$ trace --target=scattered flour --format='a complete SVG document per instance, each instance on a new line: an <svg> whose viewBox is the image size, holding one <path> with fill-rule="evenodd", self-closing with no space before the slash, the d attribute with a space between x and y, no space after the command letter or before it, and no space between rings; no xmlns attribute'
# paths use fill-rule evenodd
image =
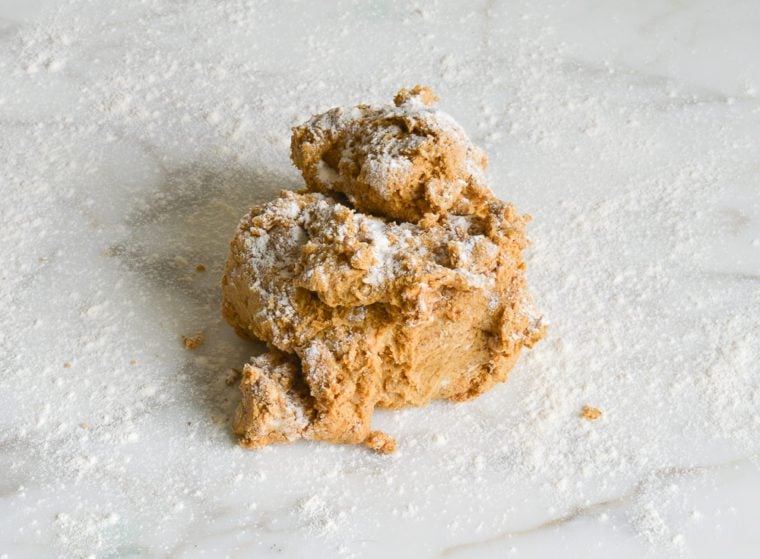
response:
<svg viewBox="0 0 760 559"><path fill-rule="evenodd" d="M760 425L760 287L758 277L757 84L722 93L678 82L616 62L590 63L559 36L561 17L539 5L523 6L520 18L493 4L495 27L465 4L389 3L386 12L336 12L318 3L271 3L240 0L202 0L192 8L170 0L85 2L66 0L0 22L0 155L1 307L5 313L0 338L0 552L15 558L30 549L60 557L282 554L364 556L376 550L428 558L449 545L490 540L497 552L521 554L521 537L508 535L584 511L610 533L632 534L644 551L688 553L705 534L719 543L737 515L758 515L750 502L693 503L714 490L712 479L739 467L756 481ZM218 282L234 225L246 208L300 182L286 157L290 127L333 105L384 100L399 86L428 83L491 156L489 171L497 195L532 213L529 285L551 325L548 339L526 355L508 383L476 401L377 416L377 426L399 437L397 456L382 459L359 450L307 444L252 453L234 447L229 424L239 397L227 374L260 348L237 338L218 317ZM641 480L675 466L695 469L680 493L656 484L637 498L626 498ZM389 249L375 233L373 280L382 281ZM357 37L382 36L389 44L357 56ZM179 342L181 334L203 330L205 342L191 354ZM605 411L601 419L590 423L577 416L588 401ZM288 242L298 247L306 231L293 228ZM254 248L265 259L267 238Z"/></svg>
<svg viewBox="0 0 760 559"><path fill-rule="evenodd" d="M364 220L364 229L368 234L368 239L371 244L374 263L368 271L366 278L362 281L372 285L377 285L387 281L393 277L393 268L394 252L388 234L389 227L382 220L369 218ZM403 244L404 240L399 240L399 244Z"/></svg>
<svg viewBox="0 0 760 559"><path fill-rule="evenodd" d="M299 515L306 523L306 527L311 534L324 537L328 537L338 531L344 523L347 516L346 511L334 511L324 498L318 495L314 495L304 499L298 504L297 511Z"/></svg>

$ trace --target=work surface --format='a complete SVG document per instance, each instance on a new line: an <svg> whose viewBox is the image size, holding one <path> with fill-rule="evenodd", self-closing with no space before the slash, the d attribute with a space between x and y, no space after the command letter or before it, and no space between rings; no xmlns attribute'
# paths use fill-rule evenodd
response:
<svg viewBox="0 0 760 559"><path fill-rule="evenodd" d="M247 2L243 0L6 2L0 2L0 259L3 263L0 287L0 557L448 557L756 557L760 542L760 365L760 9L755 2L574 2L551 7L532 2ZM249 206L302 183L288 159L290 127L333 105L389 102L397 88L428 84L443 98L441 104L490 155L489 176L495 192L531 215L528 279L538 307L550 325L547 338L523 356L508 382L472 402L376 414L375 426L398 438L397 453L378 456L363 448L301 443L249 452L237 446L230 424L239 396L232 371L260 348L235 336L219 315L219 280L234 226ZM206 339L192 352L183 347L181 338L202 332ZM602 411L594 422L579 416L585 405Z"/></svg>

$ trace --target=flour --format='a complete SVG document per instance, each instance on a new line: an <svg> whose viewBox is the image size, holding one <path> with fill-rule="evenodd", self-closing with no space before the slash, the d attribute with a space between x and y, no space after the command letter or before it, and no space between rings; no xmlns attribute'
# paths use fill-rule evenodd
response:
<svg viewBox="0 0 760 559"><path fill-rule="evenodd" d="M0 154L0 220L4 327L0 332L0 489L3 495L0 552L14 558L30 549L58 557L275 554L287 539L287 554L369 556L374 549L429 558L444 547L514 533L592 506L577 525L619 535L653 553L693 553L702 533L725 543L736 516L757 511L729 494L726 503L712 501L714 477L732 469L698 469L678 494L656 486L639 500L625 497L648 474L663 477L662 468L740 461L749 480L760 428L760 347L756 165L758 117L751 83L734 92L692 87L615 61L591 63L576 52L559 16L539 5L523 6L524 18L508 13L488 28L467 4L397 3L381 14L338 13L314 27L325 6L221 0L189 6L166 0L82 2L51 3L42 13L4 19L0 36ZM377 425L399 437L398 457L380 459L358 450L307 444L246 454L232 443L229 421L240 396L226 374L261 348L237 338L218 317L218 282L234 226L247 208L301 182L287 158L289 127L333 105L385 99L400 86L427 82L490 155L489 178L497 194L533 214L528 280L551 326L547 342L530 353L506 384L474 402L378 415ZM522 535L493 542L494 552L530 556ZM207 339L192 355L181 346L180 335L203 330ZM389 45L359 53L357 37L385 36ZM577 414L589 402L605 412L597 422L582 421ZM307 226L278 241L294 247L304 242ZM267 258L269 239L260 239L250 249ZM575 528L571 520L555 527L559 535ZM387 262L381 238L377 262ZM553 528L529 537L551 537Z"/></svg>
<svg viewBox="0 0 760 559"><path fill-rule="evenodd" d="M369 233L369 241L371 242L372 256L374 262L363 281L371 285L377 285L383 282L387 282L389 278L393 276L392 268L393 264L394 254L388 235L386 226L382 222L373 220L366 220L366 224L365 228Z"/></svg>
<svg viewBox="0 0 760 559"><path fill-rule="evenodd" d="M297 507L297 511L300 517L306 521L306 525L308 530L311 534L323 537L329 537L337 532L345 522L347 515L345 511L334 511L322 497L318 495L314 495L301 501Z"/></svg>
<svg viewBox="0 0 760 559"><path fill-rule="evenodd" d="M328 184L334 183L339 177L338 173L323 161L320 161L318 166L317 175L320 180Z"/></svg>
<svg viewBox="0 0 760 559"><path fill-rule="evenodd" d="M378 194L384 198L390 198L393 194L388 191L387 184L402 183L407 183L412 171L412 166L409 160L387 156L388 157L378 158L371 157L366 160L362 170L363 176L366 181ZM352 157L352 151L348 150L344 153L344 157Z"/></svg>

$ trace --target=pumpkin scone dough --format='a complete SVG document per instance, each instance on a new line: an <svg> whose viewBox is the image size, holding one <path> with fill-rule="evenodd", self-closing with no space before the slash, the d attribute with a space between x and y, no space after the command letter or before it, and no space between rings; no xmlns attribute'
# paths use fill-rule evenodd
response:
<svg viewBox="0 0 760 559"><path fill-rule="evenodd" d="M453 120L431 107L434 97L428 89L418 87L398 93L395 107L334 109L293 130L293 161L302 169L309 191L283 191L277 199L254 207L238 226L222 282L224 316L239 333L267 343L269 351L245 364L241 386L243 397L235 418L235 429L245 447L261 447L271 443L310 439L341 443L362 443L379 452L393 452L395 440L370 428L373 409L423 405L433 399L466 400L505 380L523 346L529 347L543 336L544 328L534 313L525 286L521 253L527 243L524 233L527 218L493 196L483 181L485 158Z"/></svg>
<svg viewBox="0 0 760 559"><path fill-rule="evenodd" d="M402 221L417 221L427 213L465 215L475 213L493 196L485 182L486 154L470 142L464 131L451 116L435 108L438 98L428 89L417 86L411 90L402 90L395 97L394 104L377 107L362 105L349 109L339 107L315 116L304 124L294 128L291 143L291 158L300 170L309 189L327 194L344 196L356 210Z"/></svg>

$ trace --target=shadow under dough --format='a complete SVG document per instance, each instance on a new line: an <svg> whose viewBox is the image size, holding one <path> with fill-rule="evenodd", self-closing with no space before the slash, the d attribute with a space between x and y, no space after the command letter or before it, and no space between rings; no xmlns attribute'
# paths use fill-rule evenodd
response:
<svg viewBox="0 0 760 559"><path fill-rule="evenodd" d="M194 408L202 410L201 417L233 439L231 421L239 399L237 382L230 382L231 369L240 369L250 356L261 352L264 345L238 338L220 315L221 294L219 284L228 252L228 246L239 220L252 205L274 198L280 190L300 188L297 178L279 171L190 165L167 172L159 187L143 199L137 200L126 216L127 236L109 249L110 254L131 272L129 277L140 283L133 307L136 313L146 313L148 320L156 320L177 344L163 356L167 365L160 375L169 377L183 374L178 391ZM183 336L201 333L205 336L203 343L193 351L185 351L186 358L177 363L176 355Z"/></svg>

